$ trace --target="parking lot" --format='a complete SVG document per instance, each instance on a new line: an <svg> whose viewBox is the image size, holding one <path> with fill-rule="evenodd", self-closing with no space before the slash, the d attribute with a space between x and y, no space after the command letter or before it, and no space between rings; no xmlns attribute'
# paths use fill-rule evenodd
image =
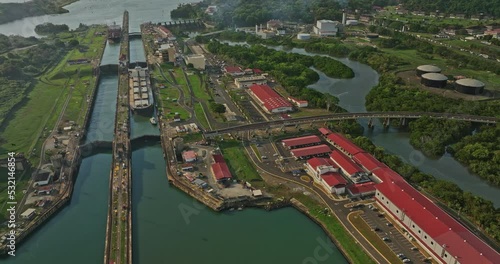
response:
<svg viewBox="0 0 500 264"><path fill-rule="evenodd" d="M376 233L391 249L395 254L403 254L407 259L411 259L408 263L425 263L425 258L423 254L419 252L411 242L401 233L394 227L392 222L387 219L385 214L379 211L376 207L372 208L371 209L372 205L367 205L361 208L364 212L361 216L364 221L372 228L372 231Z"/></svg>

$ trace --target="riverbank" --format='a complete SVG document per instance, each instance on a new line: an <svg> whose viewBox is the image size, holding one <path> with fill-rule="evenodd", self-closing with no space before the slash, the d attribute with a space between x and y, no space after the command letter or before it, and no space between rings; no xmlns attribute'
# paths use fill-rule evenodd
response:
<svg viewBox="0 0 500 264"><path fill-rule="evenodd" d="M80 0L31 0L31 1L20 3L0 3L0 10L2 10L2 16L0 16L0 24L2 24L10 22L28 17L38 16L52 14L61 14L70 12L62 7L78 1Z"/></svg>

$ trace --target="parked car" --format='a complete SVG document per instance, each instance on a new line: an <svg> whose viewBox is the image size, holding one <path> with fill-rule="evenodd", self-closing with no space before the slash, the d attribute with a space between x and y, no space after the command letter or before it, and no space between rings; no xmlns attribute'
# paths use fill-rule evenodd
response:
<svg viewBox="0 0 500 264"><path fill-rule="evenodd" d="M382 240L385 241L389 241L391 240L387 237L383 237Z"/></svg>
<svg viewBox="0 0 500 264"><path fill-rule="evenodd" d="M394 225L393 224L389 222L385 224L390 227Z"/></svg>
<svg viewBox="0 0 500 264"><path fill-rule="evenodd" d="M411 262L411 260L407 258L403 260L403 263L407 263Z"/></svg>
<svg viewBox="0 0 500 264"><path fill-rule="evenodd" d="M396 255L401 259L406 259L406 256L404 254L400 253Z"/></svg>

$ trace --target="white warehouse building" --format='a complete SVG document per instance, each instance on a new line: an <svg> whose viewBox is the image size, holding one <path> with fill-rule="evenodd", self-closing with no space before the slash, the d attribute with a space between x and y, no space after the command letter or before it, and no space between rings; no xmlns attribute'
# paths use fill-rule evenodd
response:
<svg viewBox="0 0 500 264"><path fill-rule="evenodd" d="M336 36L338 32L342 30L342 26L343 26L340 22L336 21L328 20L318 20L316 24L316 26L314 26L314 33L322 37L325 36Z"/></svg>

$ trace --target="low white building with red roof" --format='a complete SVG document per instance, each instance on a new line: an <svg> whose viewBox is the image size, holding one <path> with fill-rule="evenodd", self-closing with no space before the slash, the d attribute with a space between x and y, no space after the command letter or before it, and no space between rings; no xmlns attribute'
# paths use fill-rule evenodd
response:
<svg viewBox="0 0 500 264"><path fill-rule="evenodd" d="M288 97L288 101L289 100L298 107L301 108L306 107L308 106L308 102L307 100L303 100L291 97Z"/></svg>
<svg viewBox="0 0 500 264"><path fill-rule="evenodd" d="M186 151L182 153L182 156L184 160L186 163L190 163L196 161L197 157L197 156L196 152L191 150L192 151Z"/></svg>
<svg viewBox="0 0 500 264"><path fill-rule="evenodd" d="M245 71L240 68L241 67L235 66L225 66L223 69L224 73L234 77L235 76L240 76L245 75Z"/></svg>
<svg viewBox="0 0 500 264"><path fill-rule="evenodd" d="M313 157L323 156L327 156L330 151L331 151L330 147L324 144L320 144L322 145L310 146L311 147L298 148L291 150L291 154L296 158L294 159L305 159Z"/></svg>
<svg viewBox="0 0 500 264"><path fill-rule="evenodd" d="M306 136L294 138L291 138L282 140L282 142L283 146L289 149L291 149L309 146L317 145L321 143L321 139L318 136L314 135L309 135L311 136Z"/></svg>
<svg viewBox="0 0 500 264"><path fill-rule="evenodd" d="M321 183L323 187L331 193L340 194L345 193L345 188L348 182L338 173L338 169L339 170L331 160L327 158L319 158L315 157L308 160L305 166L308 172L308 174L312 176L315 181Z"/></svg>
<svg viewBox="0 0 500 264"><path fill-rule="evenodd" d="M255 85L250 86L250 93L252 96L265 111L269 113L279 113L291 111L293 110L292 104L276 92L270 87L266 84L260 85L255 84Z"/></svg>

